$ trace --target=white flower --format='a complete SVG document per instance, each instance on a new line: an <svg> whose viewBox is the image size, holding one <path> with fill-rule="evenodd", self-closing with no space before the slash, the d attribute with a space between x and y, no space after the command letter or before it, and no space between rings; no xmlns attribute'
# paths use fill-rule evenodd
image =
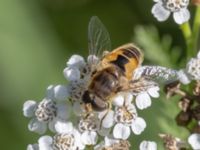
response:
<svg viewBox="0 0 200 150"><path fill-rule="evenodd" d="M127 94L126 99L124 96L124 104L121 106L115 108L115 113L114 117L116 124L114 127L113 132L113 134L114 138L118 139L127 140L131 133L131 128L132 130L132 132L137 135L142 133L141 132L146 128L146 122L141 118L137 116L137 112L135 107L134 105L130 103L130 98ZM119 100L118 96L117 99Z"/></svg>
<svg viewBox="0 0 200 150"><path fill-rule="evenodd" d="M81 118L78 125L79 130L81 133L81 140L83 144L88 145L95 145L97 143L98 137L97 131L99 127L99 123L100 123L97 117L98 116L93 113L89 113L91 114L88 114L88 116Z"/></svg>
<svg viewBox="0 0 200 150"><path fill-rule="evenodd" d="M188 139L188 143L191 145L194 150L199 150L200 148L200 134L194 133L190 135Z"/></svg>
<svg viewBox="0 0 200 150"><path fill-rule="evenodd" d="M84 66L85 64L84 58L82 56L78 55L72 55L69 60L68 60L66 64L67 64L67 66L71 67L80 68Z"/></svg>
<svg viewBox="0 0 200 150"><path fill-rule="evenodd" d="M90 64L93 63L93 64L98 61L98 59L90 55L89 54L88 59L86 63L84 59L82 56L77 55L73 55L66 64L67 64L67 66L63 71L64 76L67 80L71 82L73 81L77 81L81 79L87 80L88 79L89 79L91 73L90 70L91 68L89 67L93 65ZM91 62L94 61L96 62Z"/></svg>
<svg viewBox="0 0 200 150"><path fill-rule="evenodd" d="M77 129L74 128L71 122L63 122L59 121L61 122L57 122L55 126L55 129L57 133L53 137L46 135L39 138L38 143L39 144L29 145L27 150L59 150L63 149L63 150L67 149L74 150L78 150L76 149L82 150L86 147L85 146L81 141L81 136ZM35 147L40 149L32 149L30 148L34 148Z"/></svg>
<svg viewBox="0 0 200 150"><path fill-rule="evenodd" d="M186 70L185 70L188 75L189 79L194 80L200 80L200 53L199 51L196 58L191 58L189 62L188 62L186 66Z"/></svg>
<svg viewBox="0 0 200 150"><path fill-rule="evenodd" d="M142 141L140 144L139 148L141 149L139 150L157 150L157 144L155 142L151 141Z"/></svg>
<svg viewBox="0 0 200 150"><path fill-rule="evenodd" d="M29 123L28 126L29 130L37 133L42 134L46 132L48 126L51 131L53 132L55 131L54 127L55 123L59 120L66 120L69 118L70 114L70 108L65 101L65 103L56 103L56 101L49 99L43 99L41 102L37 103L34 101L30 100L25 102L23 108L23 113L25 117L27 117L32 118Z"/></svg>
<svg viewBox="0 0 200 150"><path fill-rule="evenodd" d="M69 99L70 93L70 88L69 86L61 85L57 85L55 86L51 85L47 87L46 96L47 99L50 99L58 101L66 101L67 99L68 97Z"/></svg>
<svg viewBox="0 0 200 150"><path fill-rule="evenodd" d="M173 17L176 23L178 24L182 24L186 22L190 19L190 13L187 8L188 4L189 4L189 0L154 0L156 3L152 8L151 12L158 21L164 21L168 19L171 13L173 13Z"/></svg>
<svg viewBox="0 0 200 150"><path fill-rule="evenodd" d="M80 75L80 70L79 69L74 67L75 68L67 67L63 70L63 73L65 77L68 81L75 81L80 79L81 73Z"/></svg>
<svg viewBox="0 0 200 150"><path fill-rule="evenodd" d="M149 88L147 91L144 91L140 93L138 93L135 100L136 104L137 107L142 110L143 109L145 109L149 107L150 105L151 107L151 97L156 98L160 97L159 96L159 94L158 90L159 92L159 87L157 86Z"/></svg>
<svg viewBox="0 0 200 150"><path fill-rule="evenodd" d="M53 136L54 137L48 136L44 136L40 137L38 141L39 149L40 150L61 150L61 149L65 150L65 149L75 150L80 149L78 150L83 150L85 146L79 141L80 135L77 131L72 132L74 133L68 133L70 134L64 133L60 133Z"/></svg>

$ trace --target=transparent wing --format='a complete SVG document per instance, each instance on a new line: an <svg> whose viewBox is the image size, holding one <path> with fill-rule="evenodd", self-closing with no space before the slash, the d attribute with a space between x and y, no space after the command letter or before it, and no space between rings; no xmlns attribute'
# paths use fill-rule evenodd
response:
<svg viewBox="0 0 200 150"><path fill-rule="evenodd" d="M93 16L90 20L88 27L88 34L89 50L89 55L94 55L98 57L99 58L103 57L102 56L103 51L109 51L111 47L111 43L109 34L102 22L101 22L97 16Z"/></svg>
<svg viewBox="0 0 200 150"><path fill-rule="evenodd" d="M144 77L157 82L157 83L164 84L165 84L179 80L179 78L178 71L176 70L170 69L165 67L157 66L144 66L137 68L134 72L133 80L136 80L142 77Z"/></svg>
<svg viewBox="0 0 200 150"><path fill-rule="evenodd" d="M179 80L179 76L177 71L172 69L167 68L159 66L142 66L135 70L134 73L133 79L129 82L129 91L130 91L136 94L142 92L144 92L151 88L157 87L168 84L169 83Z"/></svg>
<svg viewBox="0 0 200 150"><path fill-rule="evenodd" d="M155 82L151 80L145 78L141 78L137 80L133 80L129 82L129 87L128 91L130 91L134 93L135 94L141 93L142 92L146 92L148 89L160 86Z"/></svg>

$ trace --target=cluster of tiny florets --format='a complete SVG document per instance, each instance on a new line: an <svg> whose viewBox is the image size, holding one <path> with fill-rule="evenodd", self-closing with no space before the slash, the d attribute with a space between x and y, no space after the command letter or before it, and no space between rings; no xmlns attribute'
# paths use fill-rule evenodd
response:
<svg viewBox="0 0 200 150"><path fill-rule="evenodd" d="M113 146L114 148L126 145L127 149L131 148L128 139L132 133L138 135L143 132L147 125L144 119L138 116L137 108L142 110L151 106L151 97L155 98L159 97L159 88L157 83L152 80L141 80L136 86L136 90L131 92L119 92L111 98L112 104L111 108L101 112L92 111L88 113L85 105L82 100L82 95L87 88L88 84L91 79L90 62L92 56L89 56L87 62L80 55L73 55L67 62L67 67L63 70L64 76L68 82L66 85L51 85L47 88L46 95L42 101L38 102L33 100L29 100L24 103L23 112L25 117L31 118L28 127L30 131L41 134L45 134L47 130L49 130L54 133L54 136L44 135L40 137L37 144L28 145L28 150L41 150L45 149L60 150L68 150L84 149L88 146L92 146L96 149L102 150ZM151 142L146 141L146 143L143 142L140 147L140 150L146 150L144 145L152 146ZM139 80L144 75L140 74L135 80ZM154 142L152 150L156 149L156 145ZM155 68L152 74L156 73ZM135 75L140 73L135 73Z"/></svg>
<svg viewBox="0 0 200 150"><path fill-rule="evenodd" d="M189 0L154 0L155 4L152 8L152 13L157 20L160 21L164 21L168 19L171 13L173 14L173 17L176 23L178 24L182 24L186 22L190 19L190 13L187 8L189 4Z"/></svg>

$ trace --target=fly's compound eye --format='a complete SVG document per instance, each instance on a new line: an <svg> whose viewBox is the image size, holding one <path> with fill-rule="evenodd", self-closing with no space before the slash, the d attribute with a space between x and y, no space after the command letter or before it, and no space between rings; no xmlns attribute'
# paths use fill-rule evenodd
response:
<svg viewBox="0 0 200 150"><path fill-rule="evenodd" d="M91 96L92 96L90 92L89 94L89 91L85 91L82 97L83 102L86 103L91 103L92 101Z"/></svg>

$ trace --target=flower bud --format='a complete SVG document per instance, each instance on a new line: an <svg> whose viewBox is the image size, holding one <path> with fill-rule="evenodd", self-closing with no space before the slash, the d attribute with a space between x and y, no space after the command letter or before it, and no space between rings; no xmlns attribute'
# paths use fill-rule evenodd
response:
<svg viewBox="0 0 200 150"><path fill-rule="evenodd" d="M187 126L191 119L191 114L188 112L184 112L182 111L177 115L176 120L177 124L180 126Z"/></svg>
<svg viewBox="0 0 200 150"><path fill-rule="evenodd" d="M196 106L192 111L192 115L195 119L199 121L200 119L200 105Z"/></svg>
<svg viewBox="0 0 200 150"><path fill-rule="evenodd" d="M190 105L191 107L192 102L189 98L185 97L181 98L181 99L178 104L180 108L183 112L185 112L190 109Z"/></svg>
<svg viewBox="0 0 200 150"><path fill-rule="evenodd" d="M200 4L200 0L192 0L192 4L199 6Z"/></svg>

